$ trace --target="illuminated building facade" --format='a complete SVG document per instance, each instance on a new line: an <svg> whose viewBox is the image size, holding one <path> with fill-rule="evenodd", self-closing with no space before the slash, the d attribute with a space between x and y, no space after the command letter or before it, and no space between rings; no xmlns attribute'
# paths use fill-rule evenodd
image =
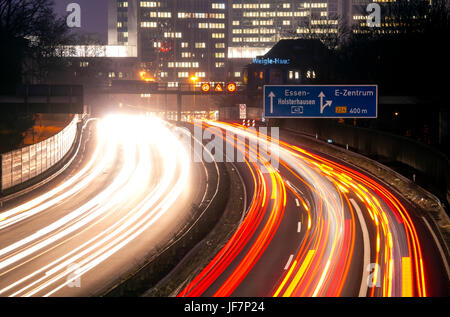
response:
<svg viewBox="0 0 450 317"><path fill-rule="evenodd" d="M395 0L351 0L348 5L348 13L343 21L351 32L355 34L373 33L373 32L382 34L389 33L396 33L402 30L406 30L412 24L423 21L427 19L426 11L429 6L437 3L437 1L429 0L420 0L411 3L411 8L408 10L402 8L402 3L396 10L396 6L400 4ZM367 22L369 17L367 9L372 2L380 5L380 24L374 29L369 27ZM446 1L447 7L450 2ZM402 21L400 24L399 17ZM420 13L422 9L424 12Z"/></svg>
<svg viewBox="0 0 450 317"><path fill-rule="evenodd" d="M264 54L279 41L283 39L302 38L311 38L317 35L330 34L338 34L338 28L341 5L339 4L343 1L331 0L302 1L296 0L234 0L231 5L230 12L230 40L228 52L229 58L252 58Z"/></svg>
<svg viewBox="0 0 450 317"><path fill-rule="evenodd" d="M137 53L141 69L154 76L155 80L176 86L181 82L189 82L194 76L199 82L212 81L241 80L241 68L254 58L266 54L275 44L284 39L298 39L337 38L344 32L362 32L367 21L367 5L372 2L377 2L384 7L390 1L352 0L190 0L166 0L152 1L130 0L109 0L109 25L108 44L132 47ZM382 21L382 29L388 29L388 25L384 17Z"/></svg>
<svg viewBox="0 0 450 317"><path fill-rule="evenodd" d="M227 56L228 30L227 14L228 0L193 0L189 1L177 0L146 1L132 0L109 0L109 44L130 45L137 43L141 68L154 76L155 80L168 83L172 86L176 86L181 82L191 82L194 77L198 82L207 81L224 80L225 64Z"/></svg>

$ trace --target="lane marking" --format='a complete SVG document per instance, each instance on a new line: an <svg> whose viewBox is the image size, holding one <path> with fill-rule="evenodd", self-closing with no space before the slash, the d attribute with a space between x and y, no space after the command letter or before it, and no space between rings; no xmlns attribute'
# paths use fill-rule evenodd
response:
<svg viewBox="0 0 450 317"><path fill-rule="evenodd" d="M297 207L300 207L300 203L298 199L299 198L295 198L296 203Z"/></svg>
<svg viewBox="0 0 450 317"><path fill-rule="evenodd" d="M363 272L362 281L359 293L359 297L366 297L367 293L368 286L367 284L369 273L366 269L370 263L370 242L368 230L361 210L359 206L353 198L349 199L356 211L361 227L363 236L364 252L364 257Z"/></svg>
<svg viewBox="0 0 450 317"><path fill-rule="evenodd" d="M298 226L297 231L299 234L301 231L301 227L302 223L300 222L298 222Z"/></svg>
<svg viewBox="0 0 450 317"><path fill-rule="evenodd" d="M289 258L287 263L286 264L284 268L284 270L287 270L289 268L291 261L292 263L293 257L295 255L291 254Z"/></svg>

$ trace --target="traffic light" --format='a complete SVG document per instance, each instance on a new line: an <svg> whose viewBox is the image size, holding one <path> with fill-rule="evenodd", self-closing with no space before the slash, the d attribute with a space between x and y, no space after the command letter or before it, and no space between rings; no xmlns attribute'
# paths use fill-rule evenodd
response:
<svg viewBox="0 0 450 317"><path fill-rule="evenodd" d="M149 74L145 71L140 71L139 74L139 76L142 81L149 82L155 82L155 79Z"/></svg>

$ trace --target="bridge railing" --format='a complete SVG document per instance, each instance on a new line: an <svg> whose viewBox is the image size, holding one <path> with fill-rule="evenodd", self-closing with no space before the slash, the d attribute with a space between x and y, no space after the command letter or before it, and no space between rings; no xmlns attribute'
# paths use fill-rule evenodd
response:
<svg viewBox="0 0 450 317"><path fill-rule="evenodd" d="M57 134L39 143L6 153L1 155L1 191L8 189L23 183L43 173L56 164L66 155L72 146L76 138L77 130L78 115L76 114L70 124Z"/></svg>

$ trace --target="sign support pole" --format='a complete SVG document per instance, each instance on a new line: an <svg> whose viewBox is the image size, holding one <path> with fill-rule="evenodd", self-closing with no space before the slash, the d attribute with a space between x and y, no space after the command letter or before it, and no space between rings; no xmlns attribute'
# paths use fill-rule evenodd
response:
<svg viewBox="0 0 450 317"><path fill-rule="evenodd" d="M181 86L179 89L179 93L177 95L177 122L179 123L181 122L182 106L182 101Z"/></svg>

